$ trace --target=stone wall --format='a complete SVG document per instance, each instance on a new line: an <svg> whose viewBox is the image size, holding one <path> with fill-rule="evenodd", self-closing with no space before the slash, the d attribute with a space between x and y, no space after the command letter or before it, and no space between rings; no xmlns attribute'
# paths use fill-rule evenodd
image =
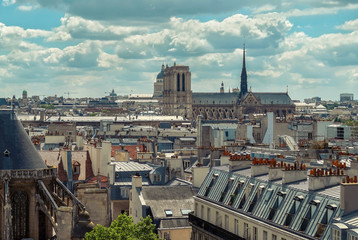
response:
<svg viewBox="0 0 358 240"><path fill-rule="evenodd" d="M90 215L92 221L95 225L100 224L107 227L110 223L109 209L109 205L107 189L101 189L97 187L97 184L79 184L77 192L78 198L86 208Z"/></svg>

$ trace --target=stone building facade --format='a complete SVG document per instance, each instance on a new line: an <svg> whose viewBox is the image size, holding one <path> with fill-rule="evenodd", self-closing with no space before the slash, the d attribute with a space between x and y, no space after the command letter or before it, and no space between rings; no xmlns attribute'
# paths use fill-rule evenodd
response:
<svg viewBox="0 0 358 240"><path fill-rule="evenodd" d="M192 102L191 79L191 73L188 66L178 65L174 62L174 66L170 67L166 66L164 73L163 82L163 114L168 115L174 115L183 116L187 118L192 118Z"/></svg>

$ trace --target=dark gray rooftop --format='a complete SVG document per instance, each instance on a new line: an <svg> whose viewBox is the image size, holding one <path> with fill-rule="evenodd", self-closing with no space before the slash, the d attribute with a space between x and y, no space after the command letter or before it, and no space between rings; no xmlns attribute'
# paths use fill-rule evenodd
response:
<svg viewBox="0 0 358 240"><path fill-rule="evenodd" d="M44 162L25 131L21 123L17 118L15 114L12 110L0 110L0 170L8 170L31 169L43 169L48 168Z"/></svg>
<svg viewBox="0 0 358 240"><path fill-rule="evenodd" d="M165 219L161 220L160 224L160 228L173 228L188 227L190 226L188 218L174 218L172 219Z"/></svg>
<svg viewBox="0 0 358 240"><path fill-rule="evenodd" d="M172 214L171 218L185 217L186 215L182 213L182 210L194 210L194 201L193 197L195 193L191 187L192 186L150 186L142 188L142 195L146 205L150 206L154 219L161 219L169 217L165 214L165 210L169 210Z"/></svg>
<svg viewBox="0 0 358 240"><path fill-rule="evenodd" d="M265 92L261 92L263 93L255 92L257 93L253 93L253 94L255 97L260 99L261 104L265 105L266 104L276 104L285 105L289 105L293 104L292 100L291 99L288 95L288 93L283 93L277 92L279 93Z"/></svg>
<svg viewBox="0 0 358 240"><path fill-rule="evenodd" d="M236 93L193 93L192 95L192 99L193 105L229 105L236 104L238 100L238 94Z"/></svg>
<svg viewBox="0 0 358 240"><path fill-rule="evenodd" d="M317 229L318 224L327 224L327 226L320 235L320 239L330 239L331 233L330 224L334 218L341 217L343 213L337 193L339 194L339 186L336 186L322 190L312 191L307 191L307 180L288 184L282 184L282 181L268 181L255 177L251 177L248 173L250 169L246 169L233 172L226 171L226 168L220 167L211 170L203 182L198 192L197 197L209 200L238 213L250 216L272 225L297 234L308 239L315 239L318 230ZM303 229L303 220L310 210L311 217ZM299 201L295 206L299 207L294 212L290 212L293 208L295 201ZM293 215L287 224L287 217L289 213ZM327 206L337 206L334 208L327 208ZM315 205L311 204L319 203Z"/></svg>

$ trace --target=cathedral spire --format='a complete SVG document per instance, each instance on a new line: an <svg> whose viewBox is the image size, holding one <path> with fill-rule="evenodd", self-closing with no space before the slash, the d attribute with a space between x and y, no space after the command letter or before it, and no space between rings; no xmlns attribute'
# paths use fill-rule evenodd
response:
<svg viewBox="0 0 358 240"><path fill-rule="evenodd" d="M240 92L240 96L243 97L247 92L248 91L247 86L247 74L246 70L245 55L245 44L244 42L243 49L243 62L241 76Z"/></svg>

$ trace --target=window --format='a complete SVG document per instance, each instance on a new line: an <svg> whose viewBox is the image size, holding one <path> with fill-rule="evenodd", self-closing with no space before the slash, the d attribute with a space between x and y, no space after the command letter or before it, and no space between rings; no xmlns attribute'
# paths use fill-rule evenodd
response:
<svg viewBox="0 0 358 240"><path fill-rule="evenodd" d="M178 72L177 77L177 90L179 93L180 89L180 75Z"/></svg>
<svg viewBox="0 0 358 240"><path fill-rule="evenodd" d="M222 227L222 220L220 215L218 211L216 211L216 225L220 227Z"/></svg>
<svg viewBox="0 0 358 240"><path fill-rule="evenodd" d="M204 196L208 196L209 193L218 175L219 174L213 174L213 177L208 187L207 188L205 193Z"/></svg>
<svg viewBox="0 0 358 240"><path fill-rule="evenodd" d="M258 195L258 193L256 193L254 197L249 206L248 212L252 212L254 207L255 207L257 201Z"/></svg>
<svg viewBox="0 0 358 240"><path fill-rule="evenodd" d="M228 215L225 215L225 229L228 230L229 230L229 219Z"/></svg>
<svg viewBox="0 0 358 240"><path fill-rule="evenodd" d="M201 205L201 219L204 219L204 207L205 206Z"/></svg>
<svg viewBox="0 0 358 240"><path fill-rule="evenodd" d="M247 239L249 238L249 228L247 223L244 223L244 238Z"/></svg>
<svg viewBox="0 0 358 240"><path fill-rule="evenodd" d="M190 209L181 209L181 212L183 216L188 216L188 214L192 212Z"/></svg>
<svg viewBox="0 0 358 240"><path fill-rule="evenodd" d="M207 221L210 222L210 209L208 206L207 211Z"/></svg>
<svg viewBox="0 0 358 240"><path fill-rule="evenodd" d="M182 91L185 91L185 76L183 72L182 77Z"/></svg>
<svg viewBox="0 0 358 240"><path fill-rule="evenodd" d="M222 202L224 200L229 188L230 188L234 179L235 178L230 178L229 177L228 182L224 190L221 195L221 197L219 201Z"/></svg>
<svg viewBox="0 0 358 240"><path fill-rule="evenodd" d="M341 238L340 234L340 230L339 230L332 228L332 240L340 240ZM352 238L350 239L352 240Z"/></svg>
<svg viewBox="0 0 358 240"><path fill-rule="evenodd" d="M272 234L272 240L277 240L277 236L274 234Z"/></svg>
<svg viewBox="0 0 358 240"><path fill-rule="evenodd" d="M274 217L277 210L283 201L283 199L286 194L286 192L278 191L280 192L277 192L278 197L277 198L273 206L270 211L269 215L267 219L272 221Z"/></svg>
<svg viewBox="0 0 358 240"><path fill-rule="evenodd" d="M239 223L237 219L235 219L234 222L234 232L237 236L239 233Z"/></svg>
<svg viewBox="0 0 358 240"><path fill-rule="evenodd" d="M267 231L263 231L263 240L267 240L268 239L268 235Z"/></svg>
<svg viewBox="0 0 358 240"><path fill-rule="evenodd" d="M349 240L358 240L358 237L357 236L353 236L351 234ZM340 238L339 237L339 239L340 239Z"/></svg>
<svg viewBox="0 0 358 240"><path fill-rule="evenodd" d="M78 166L74 165L73 166L73 174L80 174L80 166L76 165Z"/></svg>
<svg viewBox="0 0 358 240"><path fill-rule="evenodd" d="M123 198L128 198L129 196L129 188L123 188L125 187L121 188L120 187L121 195Z"/></svg>
<svg viewBox="0 0 358 240"><path fill-rule="evenodd" d="M167 217L169 217L173 216L173 214L171 210L169 209L165 210L164 210Z"/></svg>
<svg viewBox="0 0 358 240"><path fill-rule="evenodd" d="M258 240L257 231L257 227L253 227L253 240Z"/></svg>
<svg viewBox="0 0 358 240"><path fill-rule="evenodd" d="M168 232L164 232L164 240L169 240L170 238L170 233Z"/></svg>
<svg viewBox="0 0 358 240"><path fill-rule="evenodd" d="M309 208L304 218L302 218L302 222L300 227L300 231L301 231L305 232L308 225L311 219L318 207L317 207L320 203L320 201L318 200L313 200L308 204L310 204Z"/></svg>
<svg viewBox="0 0 358 240"><path fill-rule="evenodd" d="M190 160L184 160L184 167L185 169L190 167Z"/></svg>
<svg viewBox="0 0 358 240"><path fill-rule="evenodd" d="M161 175L159 174L155 174L154 177L154 182L160 182L161 180Z"/></svg>
<svg viewBox="0 0 358 240"><path fill-rule="evenodd" d="M317 225L317 231L315 237L320 238L325 230L328 223L333 216L334 213L337 207L337 205L333 203L326 205L325 210L325 212L323 217L319 223Z"/></svg>

